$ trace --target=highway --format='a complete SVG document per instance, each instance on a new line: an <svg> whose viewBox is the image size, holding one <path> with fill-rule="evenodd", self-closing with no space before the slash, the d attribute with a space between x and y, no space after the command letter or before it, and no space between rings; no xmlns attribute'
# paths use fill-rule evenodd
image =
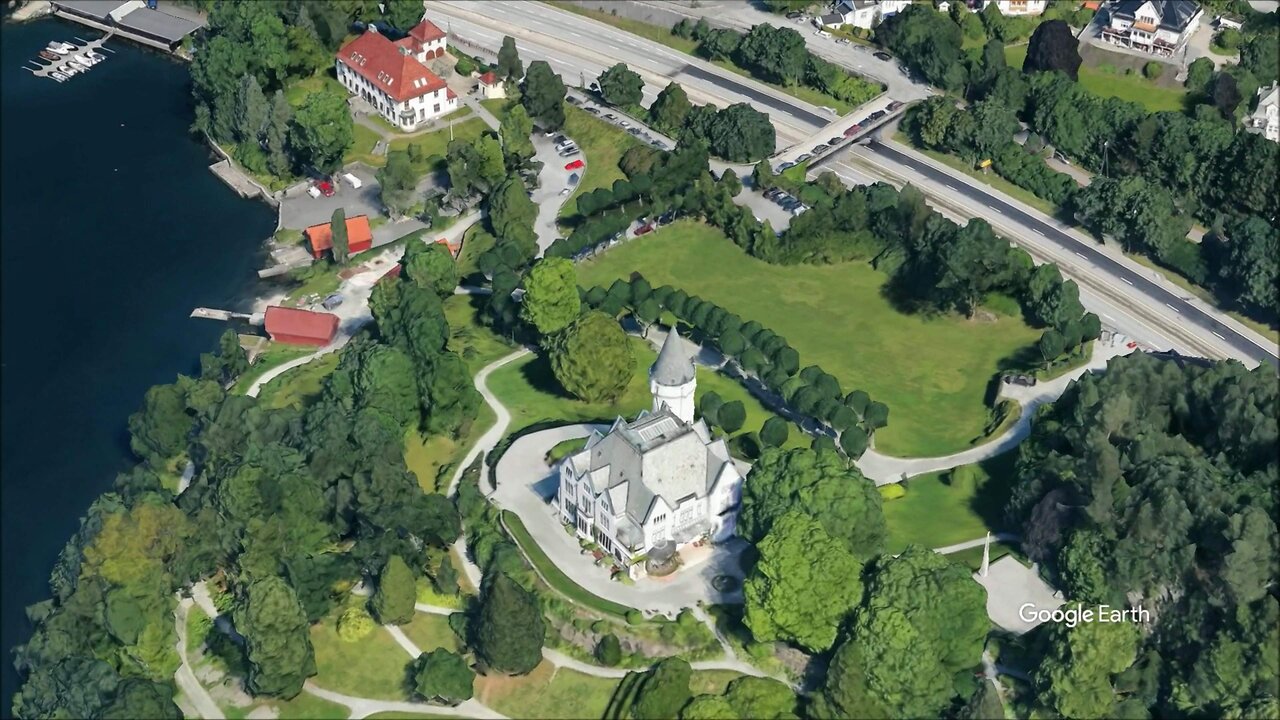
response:
<svg viewBox="0 0 1280 720"><path fill-rule="evenodd" d="M1149 269L1041 218L1037 212L1006 196L979 188L967 176L938 165L905 147L874 141L864 146L856 145L821 159L816 170L828 166L849 183L860 183L868 176L878 179L906 179L918 185L934 204L963 204L962 217L980 217L1042 261L1053 261L1080 286L1082 303L1132 336L1154 347L1215 358L1233 357L1251 366L1263 362L1278 366L1276 346L1198 299L1185 297L1165 280L1153 280ZM505 33L514 36L526 64L532 59L546 59L569 83L580 71L593 77L615 62L625 62L646 81L646 102L671 79L681 83L693 102L713 101L719 106L743 102L767 109L778 130L780 143L806 141L822 131L823 110L652 41L587 18L539 3L455 2L427 2L428 17L449 23L451 33L496 49Z"/></svg>
<svg viewBox="0 0 1280 720"><path fill-rule="evenodd" d="M1098 243L1076 237L1064 231L1055 223L1047 222L994 192L988 192L968 182L956 182L952 176L933 165L920 160L915 154L901 151L880 140L873 139L866 144L854 147L853 152L866 152L907 168L1015 222L1075 255L1087 265L1123 283L1130 289L1125 295L1140 294L1150 303L1160 303L1178 316L1172 325L1189 325L1214 336L1234 350L1228 355L1279 366L1274 347L1270 350L1185 299L1152 280L1150 270L1136 270L1120 262L1109 253L1100 251ZM815 170L821 171L824 164L842 155L837 153L820 160Z"/></svg>

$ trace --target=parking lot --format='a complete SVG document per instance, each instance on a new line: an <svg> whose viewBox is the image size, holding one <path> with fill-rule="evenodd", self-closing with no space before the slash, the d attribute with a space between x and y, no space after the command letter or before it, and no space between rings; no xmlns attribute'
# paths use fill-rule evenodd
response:
<svg viewBox="0 0 1280 720"><path fill-rule="evenodd" d="M638 120L597 100L593 94L571 89L567 94L568 102L601 119L624 129L635 138L661 150L673 150L677 142L647 126Z"/></svg>
<svg viewBox="0 0 1280 720"><path fill-rule="evenodd" d="M367 215L371 218L382 215L383 207L380 197L380 187L373 169L360 163L355 163L339 173L339 181L334 186L335 194L330 197L313 198L307 192L310 182L289 188L281 202L280 213L281 224L283 228L300 229L329 221L336 209L343 208L348 217ZM340 177L343 172L348 172L360 179L363 185L358 189L352 187Z"/></svg>

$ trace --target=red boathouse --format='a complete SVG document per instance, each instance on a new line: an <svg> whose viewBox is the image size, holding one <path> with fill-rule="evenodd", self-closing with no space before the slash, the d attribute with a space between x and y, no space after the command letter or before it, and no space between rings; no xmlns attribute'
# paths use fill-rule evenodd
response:
<svg viewBox="0 0 1280 720"><path fill-rule="evenodd" d="M368 218L365 214L345 219L347 232L349 255L353 255L371 249L373 238ZM305 233L310 243L313 256L317 259L321 258L324 252L332 249L332 236L331 223L324 223L305 228Z"/></svg>
<svg viewBox="0 0 1280 720"><path fill-rule="evenodd" d="M320 346L328 345L336 335L340 320L336 315L278 306L270 306L266 309L264 321L265 328L272 341L286 344Z"/></svg>

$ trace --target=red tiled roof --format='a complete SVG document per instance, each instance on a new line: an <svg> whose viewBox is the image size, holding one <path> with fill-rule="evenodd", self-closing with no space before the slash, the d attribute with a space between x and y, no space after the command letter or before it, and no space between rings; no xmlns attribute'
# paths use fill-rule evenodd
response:
<svg viewBox="0 0 1280 720"><path fill-rule="evenodd" d="M345 219L348 238L348 246L351 251L358 252L369 247L372 242L372 233L368 218L365 214ZM304 231L310 241L313 254L317 256L332 248L332 235L331 222L307 227Z"/></svg>
<svg viewBox="0 0 1280 720"><path fill-rule="evenodd" d="M446 33L429 20L424 19L408 32L408 36L424 43L429 42L446 37Z"/></svg>
<svg viewBox="0 0 1280 720"><path fill-rule="evenodd" d="M317 342L328 343L335 335L339 325L339 318L335 315L279 306L270 306L266 309L264 321L265 329L273 339L281 338L286 341L303 339Z"/></svg>
<svg viewBox="0 0 1280 720"><path fill-rule="evenodd" d="M382 276L375 282L379 283L390 278L397 278L401 275L402 266L398 263L396 263Z"/></svg>
<svg viewBox="0 0 1280 720"><path fill-rule="evenodd" d="M479 77L480 82L487 85L495 85L499 83L499 79L495 72L489 71Z"/></svg>
<svg viewBox="0 0 1280 720"><path fill-rule="evenodd" d="M336 54L337 58L376 87L387 93L395 101L399 103L446 87L444 80L430 71L412 55L412 48L394 43L376 31L367 31L342 47Z"/></svg>

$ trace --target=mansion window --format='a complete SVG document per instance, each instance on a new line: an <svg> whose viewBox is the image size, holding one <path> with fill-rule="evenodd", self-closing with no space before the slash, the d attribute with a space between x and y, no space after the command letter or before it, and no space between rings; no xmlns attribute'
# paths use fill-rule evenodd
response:
<svg viewBox="0 0 1280 720"><path fill-rule="evenodd" d="M666 517L665 514L661 514L654 517L653 522L654 525L660 525L665 522Z"/></svg>

